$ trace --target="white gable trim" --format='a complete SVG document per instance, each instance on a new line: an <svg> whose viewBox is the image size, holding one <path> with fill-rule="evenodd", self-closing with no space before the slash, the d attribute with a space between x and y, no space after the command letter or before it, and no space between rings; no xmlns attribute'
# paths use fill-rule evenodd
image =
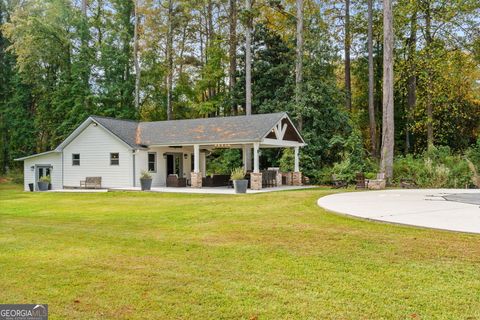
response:
<svg viewBox="0 0 480 320"><path fill-rule="evenodd" d="M306 144L303 138L300 134L295 126L287 114L285 113L279 121L263 135L262 139L262 143L267 143L266 140L271 144L272 141L276 141L279 142L275 145L279 145L284 142L288 144L292 143L297 146L305 146ZM286 118L295 131L300 138L302 142L287 141L283 140L283 138L287 129L286 125L282 126L282 120ZM277 139L274 139L266 138L272 131L274 132Z"/></svg>
<svg viewBox="0 0 480 320"><path fill-rule="evenodd" d="M32 158L45 155L52 153L57 153L60 151L54 150L50 150L52 151L48 151L40 153L27 156L19 158L14 159L14 161L21 161Z"/></svg>
<svg viewBox="0 0 480 320"><path fill-rule="evenodd" d="M134 150L133 149L128 143L127 143L112 132L91 117L89 117L68 136L56 149L56 150L61 151L67 146L81 133L92 123L96 124L98 126L104 130L106 132L122 143L127 146L127 148Z"/></svg>

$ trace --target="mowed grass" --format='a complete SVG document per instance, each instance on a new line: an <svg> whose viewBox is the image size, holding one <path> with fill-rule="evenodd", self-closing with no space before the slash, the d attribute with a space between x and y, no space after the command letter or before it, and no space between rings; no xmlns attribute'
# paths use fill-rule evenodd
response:
<svg viewBox="0 0 480 320"><path fill-rule="evenodd" d="M326 189L318 189L239 196L170 194L122 192L94 194L25 193L18 186L0 183L0 303L49 303L50 319L383 319L480 319L480 236L415 228L370 222L325 212L316 205L317 199L334 191Z"/></svg>

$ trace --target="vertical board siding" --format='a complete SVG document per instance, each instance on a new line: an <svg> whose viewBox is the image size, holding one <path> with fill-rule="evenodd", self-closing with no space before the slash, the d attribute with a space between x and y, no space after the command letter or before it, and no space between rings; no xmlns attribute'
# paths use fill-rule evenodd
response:
<svg viewBox="0 0 480 320"><path fill-rule="evenodd" d="M63 149L64 157L64 186L71 187L79 187L81 180L85 180L86 177L102 177L102 187L129 187L133 186L133 157L132 150L125 144L101 127L91 124L82 132L69 144ZM119 165L110 166L110 153L119 153ZM72 154L76 153L80 154L80 166L72 166Z"/></svg>

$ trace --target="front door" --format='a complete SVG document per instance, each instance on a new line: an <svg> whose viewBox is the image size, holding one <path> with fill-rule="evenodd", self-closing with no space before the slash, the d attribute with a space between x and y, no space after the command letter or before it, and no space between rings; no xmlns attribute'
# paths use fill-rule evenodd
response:
<svg viewBox="0 0 480 320"><path fill-rule="evenodd" d="M34 185L36 191L38 188L37 183L41 177L46 176L51 177L52 166L50 165L37 165L36 167L36 171L35 180L36 178Z"/></svg>
<svg viewBox="0 0 480 320"><path fill-rule="evenodd" d="M182 155L184 154L178 153L169 153L171 154L167 154L167 176L173 174L177 175L179 178L183 177L183 164Z"/></svg>

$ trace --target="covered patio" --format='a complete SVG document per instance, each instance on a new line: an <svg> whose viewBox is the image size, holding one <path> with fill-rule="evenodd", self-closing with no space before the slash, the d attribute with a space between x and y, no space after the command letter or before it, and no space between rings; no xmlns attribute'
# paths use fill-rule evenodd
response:
<svg viewBox="0 0 480 320"><path fill-rule="evenodd" d="M153 172L154 179L166 181L164 185L153 185L153 187L185 187L198 189L208 187L225 187L231 184L228 175L215 173L207 175L207 164L208 154L216 149L240 149L242 153L242 164L251 190L261 190L267 188L286 186L302 186L302 174L300 168L300 148L305 146L305 142L286 113L279 113L245 116L169 121L163 122L161 126L157 123L152 123L152 127L142 127L142 141L148 145L149 154L159 154L164 161L163 165L166 170L164 178L160 177L164 172ZM260 150L266 148L292 148L294 152L294 161L293 172L282 172L277 168L260 168Z"/></svg>

